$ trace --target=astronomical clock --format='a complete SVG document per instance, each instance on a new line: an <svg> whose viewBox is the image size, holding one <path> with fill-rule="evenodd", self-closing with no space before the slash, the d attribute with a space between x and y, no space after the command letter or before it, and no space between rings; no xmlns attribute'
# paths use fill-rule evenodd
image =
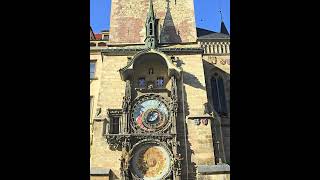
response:
<svg viewBox="0 0 320 180"><path fill-rule="evenodd" d="M165 101L160 98L158 97L160 96L150 96L152 97L147 96L149 97L144 97L138 100L133 107L133 110L131 118L132 122L131 125L134 130L139 131L139 130L145 132L154 132L163 131L167 129L169 124L169 112L168 105L166 105Z"/></svg>
<svg viewBox="0 0 320 180"><path fill-rule="evenodd" d="M156 93L155 94L152 89L147 93L134 98L134 100L128 103L130 107L127 112L127 117L128 129L126 137L119 140L123 142L122 145L123 156L121 168L124 179L140 179L151 180L174 179L174 177L179 176L181 164L181 159L178 158L177 147L175 120L175 112L176 110L174 105L176 101L172 95L165 97Z"/></svg>
<svg viewBox="0 0 320 180"><path fill-rule="evenodd" d="M154 82L154 86L148 86L142 87L140 82L142 78L136 77L132 77L126 80L125 94L123 101L122 109L115 111L109 110L109 119L118 119L120 129L115 131L112 127L108 127L109 131L106 136L109 145L116 150L122 151L121 162L121 178L124 180L134 180L143 179L147 180L180 179L182 169L181 165L183 158L178 151L179 142L176 135L176 119L178 107L177 98L178 100L177 89L177 80L180 76L174 73L170 77L167 73L157 74L149 77L147 73L143 79L147 79L149 84ZM154 70L154 73L168 71L168 69L162 70L158 68ZM165 79L162 84L157 83L159 79Z"/></svg>

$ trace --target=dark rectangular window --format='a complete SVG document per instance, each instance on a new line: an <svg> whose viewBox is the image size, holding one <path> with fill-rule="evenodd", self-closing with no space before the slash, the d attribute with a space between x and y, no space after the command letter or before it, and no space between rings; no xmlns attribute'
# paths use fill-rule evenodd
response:
<svg viewBox="0 0 320 180"><path fill-rule="evenodd" d="M118 117L112 117L110 121L110 127L109 134L119 134L119 122L120 118Z"/></svg>
<svg viewBox="0 0 320 180"><path fill-rule="evenodd" d="M96 63L97 62L92 62L94 61L90 62L90 79L94 79L95 77Z"/></svg>
<svg viewBox="0 0 320 180"><path fill-rule="evenodd" d="M162 77L158 77L156 83L156 87L163 87L164 85L164 78Z"/></svg>
<svg viewBox="0 0 320 180"><path fill-rule="evenodd" d="M153 30L152 23L148 24L151 25L149 27L149 31L150 29L149 35L153 35Z"/></svg>
<svg viewBox="0 0 320 180"><path fill-rule="evenodd" d="M108 41L109 39L109 35L104 35L104 38L103 39Z"/></svg>

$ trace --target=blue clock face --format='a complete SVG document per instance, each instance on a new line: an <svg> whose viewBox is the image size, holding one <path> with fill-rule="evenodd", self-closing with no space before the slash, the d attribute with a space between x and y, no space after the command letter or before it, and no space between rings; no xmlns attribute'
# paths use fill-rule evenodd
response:
<svg viewBox="0 0 320 180"><path fill-rule="evenodd" d="M161 101L157 99L146 99L148 100L141 101L137 103L134 107L133 113L132 115L132 119L134 123L135 127L139 128L146 131L154 131L159 129L166 125L168 121L169 114L167 106Z"/></svg>

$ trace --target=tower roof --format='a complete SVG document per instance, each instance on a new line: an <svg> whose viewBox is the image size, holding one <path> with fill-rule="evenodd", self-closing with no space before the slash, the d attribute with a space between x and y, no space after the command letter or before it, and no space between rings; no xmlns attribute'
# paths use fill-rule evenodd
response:
<svg viewBox="0 0 320 180"><path fill-rule="evenodd" d="M221 21L221 25L220 32L221 33L228 35L229 35L229 33L223 21Z"/></svg>
<svg viewBox="0 0 320 180"><path fill-rule="evenodd" d="M229 35L229 33L224 23L223 18L222 12L221 9L219 10L221 17L221 22L220 33L222 33L228 35Z"/></svg>
<svg viewBox="0 0 320 180"><path fill-rule="evenodd" d="M153 7L153 3L152 0L149 0L149 8L147 18L147 20L148 22L151 18L152 20L155 19L154 11Z"/></svg>

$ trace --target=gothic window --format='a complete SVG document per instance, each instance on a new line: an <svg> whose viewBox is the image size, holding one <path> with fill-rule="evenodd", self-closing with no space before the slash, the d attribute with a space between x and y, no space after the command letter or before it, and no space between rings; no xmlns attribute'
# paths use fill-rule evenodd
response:
<svg viewBox="0 0 320 180"><path fill-rule="evenodd" d="M164 78L162 77L158 77L156 82L156 86L159 87L163 87L164 85Z"/></svg>
<svg viewBox="0 0 320 180"><path fill-rule="evenodd" d="M149 32L150 30L149 35L150 35L154 34L152 33L153 29L152 27L152 23L150 23L149 26Z"/></svg>
<svg viewBox="0 0 320 180"><path fill-rule="evenodd" d="M145 87L146 82L145 84L145 78L139 78L138 83L138 85L140 88Z"/></svg>
<svg viewBox="0 0 320 180"><path fill-rule="evenodd" d="M96 46L96 44L94 43L90 43L91 48L92 47Z"/></svg>
<svg viewBox="0 0 320 180"><path fill-rule="evenodd" d="M219 76L215 76L211 78L212 96L213 100L213 104L215 111L219 113L220 114L225 115L227 114L227 110L225 94L224 84L223 79Z"/></svg>
<svg viewBox="0 0 320 180"><path fill-rule="evenodd" d="M90 64L90 79L94 79L95 77L96 63L95 61L91 61Z"/></svg>
<svg viewBox="0 0 320 180"><path fill-rule="evenodd" d="M110 119L109 134L119 134L119 123L120 117L113 117Z"/></svg>

